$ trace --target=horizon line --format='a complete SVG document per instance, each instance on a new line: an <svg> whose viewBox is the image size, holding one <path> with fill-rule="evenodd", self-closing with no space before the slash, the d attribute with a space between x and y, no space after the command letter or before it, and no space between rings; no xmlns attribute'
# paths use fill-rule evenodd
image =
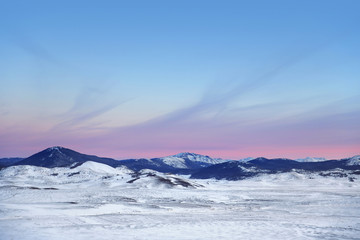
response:
<svg viewBox="0 0 360 240"><path fill-rule="evenodd" d="M94 156L104 158L108 158L119 161L123 160L134 159L146 159L161 158L173 156L185 153L207 156L211 158L227 160L233 160L237 161L249 158L258 159L256 158L277 159L283 159L294 160L310 158L320 158L324 159L324 161L334 160L338 160L351 158L360 155L360 153L349 157L350 156L340 158L332 159L331 159L324 157L313 157L309 156L297 158L279 157L267 157L261 156L253 157L253 156L234 158L212 157L210 155L206 154L201 154L193 152L188 151L178 152L179 153L164 156L152 157L133 157L117 158L111 157L101 156L97 154L91 154L83 153L72 148L55 145L57 146L53 146L45 148L26 157L15 156L9 157L0 157L1 158L21 158L25 159L30 157L40 152L44 151L48 149L57 148L62 148L71 150L77 152L81 154Z"/></svg>

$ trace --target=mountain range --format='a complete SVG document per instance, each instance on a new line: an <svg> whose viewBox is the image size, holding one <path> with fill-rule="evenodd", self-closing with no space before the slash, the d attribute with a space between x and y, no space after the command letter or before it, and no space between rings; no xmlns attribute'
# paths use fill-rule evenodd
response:
<svg viewBox="0 0 360 240"><path fill-rule="evenodd" d="M190 178L198 178L205 179L209 178L233 180L239 180L261 174L270 174L293 171L321 172L328 171L338 172L345 171L353 171L350 173L360 174L360 155L348 158L337 160L329 160L317 158L310 158L293 160L283 158L269 159L261 157L259 158L250 158L238 160L226 160L218 158L212 158L208 156L187 152L165 157L157 158L146 158L118 160L90 155L83 154L67 148L57 146L48 148L27 158L6 158L0 159L0 169L11 166L24 165L28 165L48 168L63 167L74 168L86 162L95 162L105 164L115 168L117 167L124 166L133 171L137 172L146 169L154 170L163 173L182 174L191 175Z"/></svg>

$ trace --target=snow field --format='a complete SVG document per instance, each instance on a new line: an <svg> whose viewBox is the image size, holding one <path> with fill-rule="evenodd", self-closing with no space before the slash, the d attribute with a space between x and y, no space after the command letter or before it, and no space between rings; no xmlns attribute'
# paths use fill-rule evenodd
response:
<svg viewBox="0 0 360 240"><path fill-rule="evenodd" d="M360 179L351 182L346 178L323 177L316 175L307 175L292 172L272 175L265 175L240 181L192 180L181 177L186 181L199 184L194 188L171 185L158 181L156 177L144 175L138 176L138 180L128 183L134 176L132 172L124 168L116 169L96 163L88 163L73 169L60 168L51 169L23 166L9 168L0 172L0 239L22 239L26 240L65 239L137 239L261 239L358 239L360 232ZM175 176L158 173L160 177L170 179ZM155 171L143 171L144 174L155 174Z"/></svg>

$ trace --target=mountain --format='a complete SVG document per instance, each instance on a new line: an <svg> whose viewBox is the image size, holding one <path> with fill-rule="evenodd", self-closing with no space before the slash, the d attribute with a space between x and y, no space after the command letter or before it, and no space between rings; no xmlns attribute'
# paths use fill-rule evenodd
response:
<svg viewBox="0 0 360 240"><path fill-rule="evenodd" d="M204 155L197 154L193 153L185 152L184 153L180 153L172 156L169 156L162 159L164 159L179 158L190 161L190 162L199 164L201 166L207 166L220 163L227 161L220 158L212 158L208 156Z"/></svg>
<svg viewBox="0 0 360 240"><path fill-rule="evenodd" d="M360 155L357 155L353 157L348 159L345 159L347 165L350 166L356 166L360 165Z"/></svg>
<svg viewBox="0 0 360 240"><path fill-rule="evenodd" d="M145 159L147 158L136 159L120 160L120 164L125 166L135 171L139 171L143 169L149 169L161 172L189 174L196 170L226 161L221 159L215 158L215 159L208 156L192 153L185 152L170 156L159 158Z"/></svg>
<svg viewBox="0 0 360 240"><path fill-rule="evenodd" d="M149 169L161 172L189 174L195 170L226 161L221 159L214 159L208 156L192 153L180 153L175 155L159 158L145 159L147 158L136 159L116 160L109 158L104 158L80 153L73 150L58 146L54 146L46 149L29 157L12 164L7 165L5 166L16 165L28 165L51 168L58 167L74 167L88 161L106 164L112 167L125 166L132 170L137 171L145 169Z"/></svg>
<svg viewBox="0 0 360 240"><path fill-rule="evenodd" d="M6 167L11 166L24 159L25 158L1 158L0 161L0 169Z"/></svg>
<svg viewBox="0 0 360 240"><path fill-rule="evenodd" d="M192 174L190 178L199 178L204 179L209 178L233 180L237 180L261 174L271 174L295 171L318 172L320 173L324 171L334 171L339 172L343 171L360 170L360 156L355 156L351 158L339 160L331 160L315 162L300 162L289 159L278 158L278 159L257 158L246 162L232 161L227 162L200 169Z"/></svg>
<svg viewBox="0 0 360 240"><path fill-rule="evenodd" d="M360 155L339 160L328 160L316 158L309 158L294 160L283 158L269 159L261 157L259 158L249 158L236 161L232 160L226 160L193 153L186 152L159 158L144 158L136 159L116 160L109 158L105 158L83 154L67 148L57 146L48 148L25 159L15 158L11 159L0 159L0 169L3 168L16 165L28 165L48 168L63 167L75 168L86 162L92 162L104 164L113 167L117 167L124 166L132 171L139 172L146 169L153 170L158 172L176 174L186 174L191 175L191 178L211 178L220 179L237 180L262 174L270 174L297 171L303 171L311 173L317 172L320 173L326 171L338 171L341 176L341 171L356 171L357 175L360 171Z"/></svg>
<svg viewBox="0 0 360 240"><path fill-rule="evenodd" d="M296 159L295 161L302 162L320 162L327 161L327 159L323 158L305 157L307 158L300 159Z"/></svg>
<svg viewBox="0 0 360 240"><path fill-rule="evenodd" d="M260 157L247 162L248 163L255 166L255 167L263 170L276 171L287 171L297 168L302 164L298 162L293 160L284 158L270 159Z"/></svg>
<svg viewBox="0 0 360 240"><path fill-rule="evenodd" d="M237 180L245 179L245 178L254 176L258 174L259 170L255 167L252 165L245 162L235 161L231 161L223 163L222 163L203 168L197 171L191 175L191 178L196 179L207 179L212 178L216 179Z"/></svg>
<svg viewBox="0 0 360 240"><path fill-rule="evenodd" d="M91 155L82 154L73 150L58 146L54 147L48 148L42 151L20 161L13 165L29 165L43 167L51 168L56 167L73 167L87 161L91 161L106 164L110 166L115 167L119 165L119 161L109 158L103 158Z"/></svg>
<svg viewBox="0 0 360 240"><path fill-rule="evenodd" d="M249 157L245 158L238 160L240 162L247 162L252 160L256 158L253 157Z"/></svg>

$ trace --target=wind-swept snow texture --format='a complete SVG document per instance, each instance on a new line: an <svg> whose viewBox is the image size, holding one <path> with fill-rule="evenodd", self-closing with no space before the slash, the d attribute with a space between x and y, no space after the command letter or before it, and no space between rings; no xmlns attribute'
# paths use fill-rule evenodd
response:
<svg viewBox="0 0 360 240"><path fill-rule="evenodd" d="M167 239L176 240L213 239L359 239L360 229L360 176L355 174L350 177L329 176L310 173L291 172L274 174L260 175L240 181L212 180L191 180L184 176L171 175L149 170L134 172L124 167L115 168L95 162L87 162L74 168L46 168L31 166L13 166L0 171L0 239L43 240L75 239L79 240L98 239Z"/></svg>

